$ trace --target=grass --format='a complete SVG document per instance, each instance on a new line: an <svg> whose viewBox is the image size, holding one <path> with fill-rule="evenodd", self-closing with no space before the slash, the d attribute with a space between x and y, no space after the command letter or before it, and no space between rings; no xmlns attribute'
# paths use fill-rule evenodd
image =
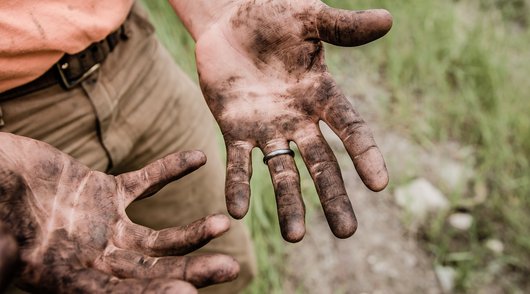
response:
<svg viewBox="0 0 530 294"><path fill-rule="evenodd" d="M384 7L394 15L394 26L390 34L375 46L367 46L350 53L366 71L380 73L380 85L388 90L389 96L383 99L384 115L389 126L406 130L419 142L432 146L439 142L454 140L474 148L476 159L476 184L486 183L488 198L485 203L471 210L476 222L471 231L465 234L452 231L441 221L432 223L425 233L427 248L433 253L438 263L452 265L458 269L458 291L471 292L480 284L497 281L506 292L529 287L527 278L530 273L530 217L528 213L530 206L530 104L529 100L530 86L526 80L530 73L530 31L528 27L530 1L519 0L503 1L436 1L414 0L404 1L378 0L328 1L332 6L348 8ZM506 247L503 255L495 255L485 249L484 242L491 238L501 239ZM490 269L496 264L504 270L495 272ZM463 200L470 195L457 195Z"/></svg>
<svg viewBox="0 0 530 294"><path fill-rule="evenodd" d="M376 43L348 51L348 57L355 60L364 73L379 76L378 83L388 92L388 97L381 97L382 111L388 128L404 130L420 144L435 146L437 142L456 141L475 150L476 176L472 185L485 187L488 195L487 201L471 209L475 222L471 230L465 233L454 231L447 227L444 218L432 222L424 231L425 248L434 256L437 263L454 267L458 270L457 291L472 292L480 285L494 282L506 292L516 292L529 286L527 278L530 274L530 154L530 87L527 80L530 75L530 31L528 27L530 15L530 0L472 0L450 1L409 0L405 1L383 0L327 0L330 5L347 9L386 8L394 15L394 27L389 35ZM266 169L255 159L255 170L252 185L253 196L250 213L246 220L254 238L259 265L259 277L247 292L251 293L282 293L282 268L284 244L279 234L274 197ZM196 78L192 42L166 1L145 1L162 41L185 71ZM486 249L485 241L493 238L503 240L505 251L497 255ZM455 209L474 193L453 195ZM344 54L334 47L327 54ZM331 69L341 70L336 64L330 64ZM315 193L309 189L307 194Z"/></svg>

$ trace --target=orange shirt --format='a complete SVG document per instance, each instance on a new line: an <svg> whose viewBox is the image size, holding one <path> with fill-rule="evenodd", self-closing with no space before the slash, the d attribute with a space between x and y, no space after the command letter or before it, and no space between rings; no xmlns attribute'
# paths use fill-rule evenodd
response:
<svg viewBox="0 0 530 294"><path fill-rule="evenodd" d="M73 54L82 51L92 43L101 40L120 26L124 21L133 4L133 0L4 0L0 0L0 92L4 91L34 80L45 72L66 53Z"/></svg>

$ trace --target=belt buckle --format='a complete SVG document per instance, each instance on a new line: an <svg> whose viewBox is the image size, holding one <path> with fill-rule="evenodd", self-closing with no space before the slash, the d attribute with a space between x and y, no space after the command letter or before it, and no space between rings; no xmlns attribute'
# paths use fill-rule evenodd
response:
<svg viewBox="0 0 530 294"><path fill-rule="evenodd" d="M101 64L99 63L94 64L94 65L87 70L82 76L77 79L75 79L72 81L69 80L64 73L63 70L67 68L68 67L68 63L64 63L61 65L60 63L56 63L57 68L63 84L66 89L69 90L88 78L88 77L100 68ZM62 67L66 65L66 67L64 68Z"/></svg>

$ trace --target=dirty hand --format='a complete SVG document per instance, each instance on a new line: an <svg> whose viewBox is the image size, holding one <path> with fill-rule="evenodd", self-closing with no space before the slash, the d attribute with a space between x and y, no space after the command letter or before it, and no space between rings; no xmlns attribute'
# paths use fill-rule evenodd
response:
<svg viewBox="0 0 530 294"><path fill-rule="evenodd" d="M367 187L375 191L383 190L389 181L383 158L368 127L337 86L326 67L322 42L343 46L358 46L382 37L391 29L392 19L386 10L350 11L333 9L316 0L257 0L253 1L231 1L213 15L218 17L200 32L191 30L196 40L196 56L201 87L207 102L223 133L227 149L226 199L230 215L241 219L248 211L250 191L249 182L251 175L251 150L258 146L266 156L276 150L289 148L289 142L295 142L314 182L331 229L338 238L348 238L356 231L357 223L347 195L337 160L321 133L318 123L323 120L342 140L361 178ZM305 233L304 217L305 209L301 196L299 175L292 156L285 154L271 158L267 163L275 190L279 219L283 237L288 241L295 242L301 240Z"/></svg>
<svg viewBox="0 0 530 294"><path fill-rule="evenodd" d="M136 199L150 196L167 184L198 168L206 162L202 152L194 151L176 153L150 164L141 170L114 176L91 170L45 143L5 133L0 134L0 222L4 222L19 243L20 259L16 274L18 286L31 291L58 293L115 293L196 293L195 288L232 280L238 275L239 267L235 260L228 256L222 255L181 256L197 249L229 229L229 219L222 215L213 215L186 226L155 231L131 222L125 212L125 208Z"/></svg>

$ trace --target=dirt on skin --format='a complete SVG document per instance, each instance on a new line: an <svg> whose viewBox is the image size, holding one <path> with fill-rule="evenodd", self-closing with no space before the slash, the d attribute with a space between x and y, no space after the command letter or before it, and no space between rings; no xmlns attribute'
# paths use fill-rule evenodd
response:
<svg viewBox="0 0 530 294"><path fill-rule="evenodd" d="M354 236L344 240L334 237L320 208L316 209L307 216L307 234L301 242L287 247L287 259L285 293L443 293L433 270L433 261L419 245L414 235L402 225L403 213L395 204L391 188L379 193L370 192L362 183L340 141L325 127L323 132L335 151L339 160L348 193L354 207L359 224L358 229ZM393 154L393 148L404 139L379 127L378 122L385 118L377 118L376 101L377 87L358 77L352 77L339 82L356 107L368 123L385 157L390 174L391 181L406 166L400 166L399 154Z"/></svg>

